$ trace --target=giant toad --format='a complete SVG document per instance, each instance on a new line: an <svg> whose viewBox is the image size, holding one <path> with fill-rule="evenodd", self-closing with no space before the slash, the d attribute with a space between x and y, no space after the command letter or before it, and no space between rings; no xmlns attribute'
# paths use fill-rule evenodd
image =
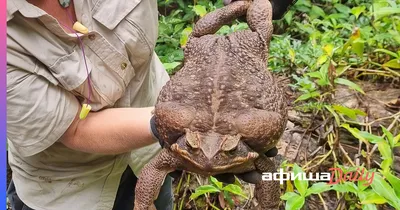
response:
<svg viewBox="0 0 400 210"><path fill-rule="evenodd" d="M276 170L272 161L262 154L275 146L284 130L287 119L286 105L284 96L267 67L268 49L273 30L272 19L272 7L268 0L243 0L236 1L205 16L197 22L185 50L184 66L163 88L158 99L154 114L158 132L167 145L150 163L143 168L136 188L135 199L135 210L147 210L157 196L161 185L166 175L175 170L184 170L208 176L229 173L238 174L256 170L260 172L272 172ZM263 181L259 180L256 186L255 194L260 204L260 209L276 209L279 202L279 183L272 181ZM227 24L236 18L246 14L250 30L238 31L226 36L221 36L213 34L223 25Z"/></svg>

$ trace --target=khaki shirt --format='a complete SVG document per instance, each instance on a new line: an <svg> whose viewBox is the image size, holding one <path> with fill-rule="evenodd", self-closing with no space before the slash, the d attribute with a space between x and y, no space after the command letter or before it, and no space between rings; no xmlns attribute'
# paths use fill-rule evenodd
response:
<svg viewBox="0 0 400 210"><path fill-rule="evenodd" d="M67 129L72 122L80 106L88 97L89 89L86 70L81 48L75 34L68 34L51 15L23 0L7 0L7 133L9 149L9 162L13 172L13 178L17 192L22 201L32 208L38 210L69 210L73 209L92 210L111 210L113 205L122 172L130 165L136 174L160 149L158 143L121 155L108 155L90 154L71 150L58 141L60 137ZM107 1L74 0L77 20L89 29L89 34L79 34L83 42L89 72L91 76L92 90L91 102L92 110L96 111L110 107L140 107L153 106L161 88L169 78L154 51L157 36L158 17L157 0L129 0Z"/></svg>

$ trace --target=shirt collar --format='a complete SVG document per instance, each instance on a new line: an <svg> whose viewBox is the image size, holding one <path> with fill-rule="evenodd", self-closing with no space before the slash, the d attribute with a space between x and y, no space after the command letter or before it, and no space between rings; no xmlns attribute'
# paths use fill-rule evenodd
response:
<svg viewBox="0 0 400 210"><path fill-rule="evenodd" d="M12 19L15 13L15 12L19 11L24 17L29 18L37 18L46 14L48 14L39 8L29 3L25 0L7 0L7 22Z"/></svg>

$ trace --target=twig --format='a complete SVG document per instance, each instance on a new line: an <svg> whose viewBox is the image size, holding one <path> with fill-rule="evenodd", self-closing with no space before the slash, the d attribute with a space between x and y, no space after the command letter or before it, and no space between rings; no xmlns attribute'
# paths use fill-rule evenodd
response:
<svg viewBox="0 0 400 210"><path fill-rule="evenodd" d="M342 152L346 158L350 163L352 166L356 166L349 156L348 155L348 154L344 149L340 143L339 142L339 147Z"/></svg>
<svg viewBox="0 0 400 210"><path fill-rule="evenodd" d="M320 193L318 193L318 195L323 205L324 209L324 210L328 210L328 209L324 200Z"/></svg>
<svg viewBox="0 0 400 210"><path fill-rule="evenodd" d="M184 193L182 197L182 199L180 203L179 210L182 210L183 209L183 205L186 195L187 191L189 187L190 179L191 175L189 172L187 175L187 178L185 186Z"/></svg>
<svg viewBox="0 0 400 210"><path fill-rule="evenodd" d="M311 161L304 166L303 165L304 171L307 171L315 167L320 165L328 156L329 158L329 156L332 152L332 150L329 150L328 153L327 153L324 155L322 157L317 163L310 167L306 168L304 167L308 165L313 161Z"/></svg>

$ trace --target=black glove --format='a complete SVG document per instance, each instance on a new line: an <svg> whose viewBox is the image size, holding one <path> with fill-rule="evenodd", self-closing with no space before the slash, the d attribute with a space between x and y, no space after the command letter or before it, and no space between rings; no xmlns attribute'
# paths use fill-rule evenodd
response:
<svg viewBox="0 0 400 210"><path fill-rule="evenodd" d="M158 132L156 128L155 120L155 116L153 115L150 120L150 130L152 135L155 140L159 140L158 141L162 148L164 148L165 144L165 143L160 137Z"/></svg>
<svg viewBox="0 0 400 210"><path fill-rule="evenodd" d="M278 20L282 18L286 13L288 10L290 6L294 5L297 1L298 0L270 0L271 3L273 8L273 20ZM239 1L237 0L224 0L224 5L227 5L234 1Z"/></svg>

